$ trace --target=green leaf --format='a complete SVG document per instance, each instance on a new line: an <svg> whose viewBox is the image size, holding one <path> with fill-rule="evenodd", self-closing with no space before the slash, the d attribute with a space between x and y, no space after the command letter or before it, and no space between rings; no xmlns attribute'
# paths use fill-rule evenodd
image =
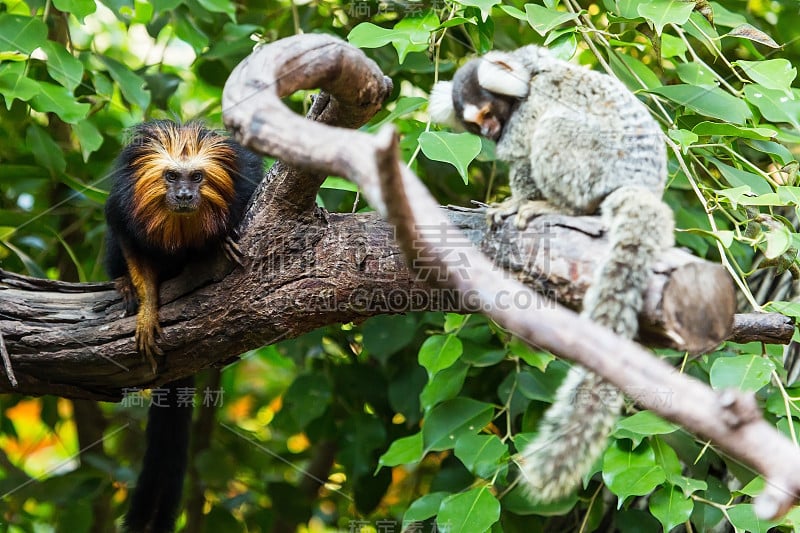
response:
<svg viewBox="0 0 800 533"><path fill-rule="evenodd" d="M699 139L698 135L692 132L682 129L669 129L667 132L670 138L677 142L681 147L682 153L686 154L689 147Z"/></svg>
<svg viewBox="0 0 800 533"><path fill-rule="evenodd" d="M735 527L740 531L745 531L749 533L768 533L770 529L780 524L780 521L770 521L758 518L752 504L740 504L727 508L727 514L731 523Z"/></svg>
<svg viewBox="0 0 800 533"><path fill-rule="evenodd" d="M390 467L419 462L423 456L423 434L420 432L413 435L401 438L394 441L389 448L379 459L379 468L385 466Z"/></svg>
<svg viewBox="0 0 800 533"><path fill-rule="evenodd" d="M419 361L420 365L427 369L430 376L434 375L440 371L449 367L459 358L462 353L463 349L461 341L456 336L452 335L434 335L427 338L419 350Z"/></svg>
<svg viewBox="0 0 800 533"><path fill-rule="evenodd" d="M19 51L26 55L30 55L35 49L44 45L47 39L48 30L46 25L38 18L0 13L0 53L5 51L12 52Z"/></svg>
<svg viewBox="0 0 800 533"><path fill-rule="evenodd" d="M655 461L665 472L668 481L672 482L672 478L678 478L682 472L682 465L674 449L667 444L661 437L654 437L648 440L655 454Z"/></svg>
<svg viewBox="0 0 800 533"><path fill-rule="evenodd" d="M699 136L727 136L756 139L766 139L773 138L776 134L773 130L766 128L751 128L725 123L721 123L704 121L697 124L692 128L692 132Z"/></svg>
<svg viewBox="0 0 800 533"><path fill-rule="evenodd" d="M659 36L663 31L663 27L668 24L675 24L681 26L687 22L694 9L695 5L694 1L688 0L650 0L639 2L637 9L637 13L653 24Z"/></svg>
<svg viewBox="0 0 800 533"><path fill-rule="evenodd" d="M616 428L613 435L618 438L628 438L633 441L634 447L638 446L643 438L653 435L666 434L674 432L679 428L676 425L666 421L659 417L651 411L641 411L631 416L624 418L617 422Z"/></svg>
<svg viewBox="0 0 800 533"><path fill-rule="evenodd" d="M180 5L184 3L184 0L155 0L151 2L154 8L156 13L162 13L174 10L176 8Z"/></svg>
<svg viewBox="0 0 800 533"><path fill-rule="evenodd" d="M76 192L100 205L104 205L108 196L108 191L99 188L91 184L88 184L68 174L64 173L59 176L60 181Z"/></svg>
<svg viewBox="0 0 800 533"><path fill-rule="evenodd" d="M705 481L678 475L679 476L668 475L668 481L677 487L681 488L684 494L692 494L699 491L704 491L708 489L708 483Z"/></svg>
<svg viewBox="0 0 800 533"><path fill-rule="evenodd" d="M319 188L345 191L350 192L356 192L359 190L358 185L351 181L337 176L328 176Z"/></svg>
<svg viewBox="0 0 800 533"><path fill-rule="evenodd" d="M638 12L638 6L641 2L641 0L615 0L614 4L616 13L618 13L620 17L630 20L642 19Z"/></svg>
<svg viewBox="0 0 800 533"><path fill-rule="evenodd" d="M467 319L467 315L464 315L456 313L446 313L445 316L444 331L447 333L451 333L456 331L462 327Z"/></svg>
<svg viewBox="0 0 800 533"><path fill-rule="evenodd" d="M459 361L448 368L439 372L430 378L420 394L420 404L424 411L428 411L437 404L455 397L459 394L463 386L470 365L463 363Z"/></svg>
<svg viewBox="0 0 800 533"><path fill-rule="evenodd" d="M203 30L199 27L194 19L186 16L180 16L175 18L175 32L178 38L190 45L198 55L202 53L205 48L209 45L209 38Z"/></svg>
<svg viewBox="0 0 800 533"><path fill-rule="evenodd" d="M556 358L548 352L534 349L517 337L512 337L508 344L508 348L511 354L520 358L529 365L543 372L546 370L549 363Z"/></svg>
<svg viewBox="0 0 800 533"><path fill-rule="evenodd" d="M26 131L26 143L30 148L38 164L47 169L53 174L58 174L63 173L66 169L66 163L62 149L43 128L35 124L31 124Z"/></svg>
<svg viewBox="0 0 800 533"><path fill-rule="evenodd" d="M796 161L791 151L790 151L783 145L773 141L753 139L754 140L747 141L747 145L760 152L768 154L774 157L780 165L796 164Z"/></svg>
<svg viewBox="0 0 800 533"><path fill-rule="evenodd" d="M345 469L349 477L357 478L370 472L373 464L372 455L374 451L383 448L386 440L386 431L382 422L375 417L364 413L356 413L346 418L341 427L337 460Z"/></svg>
<svg viewBox="0 0 800 533"><path fill-rule="evenodd" d="M767 88L782 91L788 91L791 87L792 81L796 78L797 72L796 68L786 59L781 58L758 61L749 61L741 60L733 62L733 64L739 66L751 80Z"/></svg>
<svg viewBox="0 0 800 533"><path fill-rule="evenodd" d="M664 528L664 531L670 531L674 526L687 522L694 508L692 499L684 496L683 492L677 489L673 485L668 487L663 487L651 495L649 501L649 508L652 514L660 521Z"/></svg>
<svg viewBox="0 0 800 533"><path fill-rule="evenodd" d="M83 64L60 44L52 41L47 41L42 48L47 55L47 70L51 77L70 91L74 91L82 79L84 71Z"/></svg>
<svg viewBox="0 0 800 533"><path fill-rule="evenodd" d="M465 435L458 440L455 446L454 453L469 471L482 478L491 478L501 466L502 460L508 452L507 446L495 435Z"/></svg>
<svg viewBox="0 0 800 533"><path fill-rule="evenodd" d="M226 14L234 23L236 20L236 3L225 0L198 0L199 4L208 11Z"/></svg>
<svg viewBox="0 0 800 533"><path fill-rule="evenodd" d="M747 184L733 188L725 189L718 191L719 195L726 198L730 201L735 210L741 204L745 205L753 195L752 190Z"/></svg>
<svg viewBox="0 0 800 533"><path fill-rule="evenodd" d="M28 101L39 93L39 83L22 75L11 72L5 72L0 75L0 91L5 101L7 110L10 110L14 100L17 99L24 101Z"/></svg>
<svg viewBox="0 0 800 533"><path fill-rule="evenodd" d="M93 14L96 10L97 6L95 0L53 0L53 5L62 12L73 14L82 25L84 22L84 18L89 15Z"/></svg>
<svg viewBox="0 0 800 533"><path fill-rule="evenodd" d="M526 21L527 19L525 12L513 6L501 5L499 8L507 14L516 19Z"/></svg>
<svg viewBox="0 0 800 533"><path fill-rule="evenodd" d="M739 13L731 12L718 2L713 2L713 19L715 26L720 26L733 28L746 23L747 20L745 16Z"/></svg>
<svg viewBox="0 0 800 533"><path fill-rule="evenodd" d="M488 486L482 486L465 492L451 495L442 502L437 518L437 525L440 531L445 531L449 533L481 533L488 530L499 520L500 512L500 503L491 493Z"/></svg>
<svg viewBox="0 0 800 533"><path fill-rule="evenodd" d="M439 511L442 501L451 494L447 492L433 492L425 495L412 502L406 511L403 516L403 523L418 522L426 520L435 516Z"/></svg>
<svg viewBox="0 0 800 533"><path fill-rule="evenodd" d="M453 448L460 437L466 434L474 434L478 432L490 422L493 416L494 409L491 404L477 401L472 399L459 397L442 403L433 408L430 413L426 416L422 430L425 453L432 451L441 451Z"/></svg>
<svg viewBox="0 0 800 533"><path fill-rule="evenodd" d="M719 230L713 233L716 237L722 244L726 249L730 248L734 240L736 234L733 231Z"/></svg>
<svg viewBox="0 0 800 533"><path fill-rule="evenodd" d="M702 43L713 57L717 57L719 53L717 46L720 38L714 26L702 15L696 11L689 16L690 23L683 26L684 31Z"/></svg>
<svg viewBox="0 0 800 533"><path fill-rule="evenodd" d="M431 32L436 30L441 22L433 11L427 11L423 16L417 17L413 16L405 17L401 20L391 29L383 28L368 22L362 23L353 28L347 37L348 41L355 46L362 48L377 48L390 43L396 48L401 65L404 61L408 53L427 50Z"/></svg>
<svg viewBox="0 0 800 533"><path fill-rule="evenodd" d="M770 303L767 307L769 311L777 312L789 316L796 318L794 319L800 320L800 302L780 301L776 301Z"/></svg>
<svg viewBox="0 0 800 533"><path fill-rule="evenodd" d="M280 412L281 416L286 416L292 422L291 429L297 431L304 429L310 423L324 414L332 400L333 394L331 385L327 378L320 374L304 374L297 377L284 395L282 408Z"/></svg>
<svg viewBox="0 0 800 533"><path fill-rule="evenodd" d="M660 87L662 84L657 75L647 66L638 59L628 55L618 53L613 50L609 52L609 60L612 71L630 90L635 91Z"/></svg>
<svg viewBox="0 0 800 533"><path fill-rule="evenodd" d="M757 107L762 116L768 120L775 122L784 122L792 124L796 128L800 128L800 99L794 98L783 91L772 89L756 84L749 84L744 87L745 95L745 99L751 104Z"/></svg>
<svg viewBox="0 0 800 533"><path fill-rule="evenodd" d="M764 252L765 257L769 259L773 259L778 257L787 251L790 247L792 243L792 235L787 227L782 225L778 227L770 227L768 231L765 234L767 246ZM777 202L771 202L764 205L776 205Z"/></svg>
<svg viewBox="0 0 800 533"><path fill-rule="evenodd" d="M603 479L610 490L619 497L621 501L632 495L643 495L648 494L665 481L666 476L661 466L656 463L653 449L645 442L631 451L625 450L618 442L606 450L603 459Z"/></svg>
<svg viewBox="0 0 800 533"><path fill-rule="evenodd" d="M146 109L150 102L150 93L144 88L145 84L145 80L121 63L106 56L99 56L99 58L107 68L109 73L112 78L119 86L123 96L130 102L136 105L142 109Z"/></svg>
<svg viewBox="0 0 800 533"><path fill-rule="evenodd" d="M750 188L752 192L758 195L767 194L773 192L771 186L762 176L733 167L722 162L710 156L708 160L714 164L729 184L733 187L737 187L746 186Z"/></svg>
<svg viewBox="0 0 800 533"><path fill-rule="evenodd" d="M775 370L775 366L770 360L754 354L743 354L738 356L717 358L712 365L710 372L710 385L715 389L735 388L744 391L757 391L769 383L771 376L771 372Z"/></svg>
<svg viewBox="0 0 800 533"><path fill-rule="evenodd" d="M663 96L700 114L738 124L743 124L747 119L752 118L752 113L745 102L716 87L712 88L697 87L685 84L679 84L649 89L653 93Z"/></svg>
<svg viewBox="0 0 800 533"><path fill-rule="evenodd" d="M90 108L89 103L81 103L77 102L71 91L61 86L52 84L45 82L39 82L39 93L31 99L31 106L38 111L48 113L55 113L64 121L68 123L76 123L85 118Z"/></svg>
<svg viewBox="0 0 800 533"><path fill-rule="evenodd" d="M419 143L423 153L430 159L449 163L457 169L466 185L468 182L467 167L481 151L481 143L480 138L470 133L424 132L419 137Z"/></svg>
<svg viewBox="0 0 800 533"><path fill-rule="evenodd" d="M73 129L80 144L84 162L88 161L90 154L98 150L102 145L104 138L96 126L89 120L83 120L73 125Z"/></svg>
<svg viewBox="0 0 800 533"><path fill-rule="evenodd" d="M682 63L677 66L677 73L679 78L685 83L691 85L705 87L717 87L716 80L712 71L708 68L697 63Z"/></svg>
<svg viewBox="0 0 800 533"><path fill-rule="evenodd" d="M483 22L487 22L486 21L491 13L492 7L496 5L501 3L502 0L459 0L459 3L464 6L469 6L479 8Z"/></svg>
<svg viewBox="0 0 800 533"><path fill-rule="evenodd" d="M661 54L662 58L667 58L678 57L683 59L688 51L686 43L682 40L669 34L661 34Z"/></svg>
<svg viewBox="0 0 800 533"><path fill-rule="evenodd" d="M800 206L800 187L794 186L780 186L777 188L777 192L781 200L796 206Z"/></svg>
<svg viewBox="0 0 800 533"><path fill-rule="evenodd" d="M550 9L536 4L528 3L524 7L528 22L533 29L542 36L544 36L555 28L566 22L578 19L578 14Z"/></svg>
<svg viewBox="0 0 800 533"><path fill-rule="evenodd" d="M517 386L520 394L529 399L538 401L551 402L554 400L556 391L564 378L556 371L557 367L553 366L548 368L549 372L543 374L534 370L534 371L521 372L517 374Z"/></svg>
<svg viewBox="0 0 800 533"><path fill-rule="evenodd" d="M379 121L375 123L371 123L367 129L367 131L374 132L376 131L385 124L393 122L398 118L415 111L425 105L428 101L428 99L420 97L400 97L394 104L394 106L390 112Z"/></svg>
<svg viewBox="0 0 800 533"><path fill-rule="evenodd" d="M392 355L400 351L414 340L414 333L417 327L417 322L413 315L379 315L368 320L362 327L363 341L364 346L372 356L384 362Z"/></svg>

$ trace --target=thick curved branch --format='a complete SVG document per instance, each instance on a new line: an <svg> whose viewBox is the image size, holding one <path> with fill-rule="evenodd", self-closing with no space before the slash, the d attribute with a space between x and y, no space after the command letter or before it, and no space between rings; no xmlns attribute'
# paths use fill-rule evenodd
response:
<svg viewBox="0 0 800 533"><path fill-rule="evenodd" d="M429 310L482 312L480 303L468 298L465 305L454 293L433 288L410 274L390 226L375 213L350 215L318 213L296 219L270 219L261 214L257 202L252 222L242 238L246 269L232 269L223 258L213 265L196 265L181 276L163 284L161 316L165 329L167 354L155 377L133 349L134 317L123 318L120 299L109 283L73 284L30 278L0 271L0 328L8 342L12 366L21 383L14 388L0 371L0 390L37 394L56 394L76 398L118 398L123 388L157 385L227 361L248 350L286 338L291 338L327 324L358 320L379 314ZM462 249L474 242L513 275L568 306L579 306L596 259L605 249L597 217L572 219L550 216L547 231L519 233L509 226L489 232L483 213L439 209L471 239L460 242L432 227L434 237ZM663 255L646 295L649 302L669 302L698 290L690 277L679 274L697 263L715 273L717 268L674 249ZM660 310L666 304L653 304L642 315L642 326L650 328L644 342L693 351L692 346L720 342L710 328L704 337L690 321L676 320L666 323ZM760 323L750 321L749 335L758 334ZM514 304L513 295L507 294L501 303ZM505 271L497 267L494 274L502 276ZM533 302L515 301L528 308Z"/></svg>
<svg viewBox="0 0 800 533"><path fill-rule="evenodd" d="M381 210L397 229L397 237L406 256L413 265L424 259L426 264L437 268L445 284L457 290L462 297L469 293L477 294L491 317L529 342L577 362L600 374L647 408L707 439L762 473L768 481L767 489L756 499L757 514L770 518L785 513L800 494L800 452L779 432L761 418L754 397L733 391L715 392L697 380L681 374L634 343L622 338L563 307L554 306L519 282L498 276L488 259L473 249L463 248L457 264L447 257L452 248L438 244L423 234L422 228L439 227L458 232L439 211L435 202L415 175L398 160L395 137L384 129L370 142L350 134L348 139L335 139L338 133L318 124L318 136L334 143L335 161L348 163L336 169L360 184L369 202ZM268 140L255 141L246 134L244 139L278 157L293 160L306 147L307 164L315 169L336 167L321 153L318 158L310 142L284 152ZM523 294L538 306L523 313L497 305L497 296L502 293ZM263 111L252 127L237 121L239 127L253 135L271 129L264 121L270 121L275 102L265 98ZM643 388L647 390L670 390L672 402L664 402L655 395L641 395ZM469 267L464 275L458 275L465 258ZM293 89L309 88L300 79ZM377 170L378 191L373 180ZM274 122L272 128L277 129L282 125Z"/></svg>

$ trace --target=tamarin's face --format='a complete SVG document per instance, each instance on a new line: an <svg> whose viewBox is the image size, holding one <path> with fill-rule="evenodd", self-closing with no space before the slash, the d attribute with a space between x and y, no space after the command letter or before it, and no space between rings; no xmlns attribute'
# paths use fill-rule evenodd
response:
<svg viewBox="0 0 800 533"><path fill-rule="evenodd" d="M181 125L167 121L148 123L147 127L137 131L137 137L132 144L133 148L131 171L134 179L135 215L141 215L145 224L153 224L171 213L181 215L197 214L204 217L210 211L224 213L235 196L234 182L237 177L232 174L236 166L236 153L229 139L195 123Z"/></svg>
<svg viewBox="0 0 800 533"><path fill-rule="evenodd" d="M164 170L163 177L165 184L165 204L172 212L189 214L197 211L202 200L202 194L201 189L203 185L204 175L203 170L190 165L178 166Z"/></svg>
<svg viewBox="0 0 800 533"><path fill-rule="evenodd" d="M513 101L508 97L490 92L482 87L478 78L478 68L482 59L478 58L467 63L457 71L453 79L453 102L456 115L468 131L496 141L500 138L504 127L513 112Z"/></svg>

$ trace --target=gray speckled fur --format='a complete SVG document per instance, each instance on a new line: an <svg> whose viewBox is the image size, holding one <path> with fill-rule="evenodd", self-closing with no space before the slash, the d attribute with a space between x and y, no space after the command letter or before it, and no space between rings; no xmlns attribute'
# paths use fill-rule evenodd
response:
<svg viewBox="0 0 800 533"><path fill-rule="evenodd" d="M497 157L510 163L511 168L510 183L513 196L518 199L544 199L568 212L586 214L594 213L609 193L623 186L643 187L660 197L666 180L666 153L660 129L645 106L616 79L551 57L542 48L527 46L509 54L532 72L529 94L509 120L497 145ZM503 54L494 52L492 58L501 58Z"/></svg>
<svg viewBox="0 0 800 533"><path fill-rule="evenodd" d="M610 242L608 254L595 273L593 282L584 299L582 314L630 339L637 334L639 313L652 262L659 251L673 245L673 218L670 210L660 199L666 180L666 153L660 129L645 106L615 78L555 59L544 49L531 45L512 52L490 52L478 67L478 78L483 88L502 95L504 74L530 78L530 89L505 125L497 145L497 157L509 163L512 201L542 200L569 214L602 214ZM574 491L603 451L622 406L622 394L603 379L581 367L573 367L557 393L556 401L543 417L537 436L523 451L519 465L532 498L543 501L559 499Z"/></svg>

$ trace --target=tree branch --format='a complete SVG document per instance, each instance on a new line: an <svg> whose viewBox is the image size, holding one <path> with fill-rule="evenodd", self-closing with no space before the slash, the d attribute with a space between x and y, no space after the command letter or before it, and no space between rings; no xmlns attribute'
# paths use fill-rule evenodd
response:
<svg viewBox="0 0 800 533"><path fill-rule="evenodd" d="M457 232L439 211L435 202L416 176L398 161L395 136L385 127L371 140L350 132L324 154L316 153L310 141L283 152L272 139L243 136L243 140L285 160L298 163L297 154L306 147L304 163L312 167L333 169L357 182L367 198L397 229L396 236L407 258L416 266L423 258L427 265L437 267L444 284L457 290L462 298L469 293L477 294L491 317L529 342L586 366L616 385L641 405L716 443L722 449L759 471L768 480L767 488L755 501L758 516L773 518L788 511L800 493L800 452L777 430L763 420L753 396L733 391L715 392L697 380L681 374L634 343L624 339L561 306L554 306L519 282L498 276L488 259L471 248L461 249L458 263L451 260L450 247L435 242L424 234L423 227L438 227ZM248 122L236 121L240 132L271 131L260 121L269 120L280 103L270 91L265 91L258 128L248 126ZM523 294L537 306L524 312L497 305L497 296L503 294ZM641 395L642 390L657 391L665 388L672 392L671 402L665 402L655 394ZM318 125L318 135L332 142L337 135L335 130ZM291 89L309 88L299 80ZM460 275L465 258L469 267L464 275ZM723 310L734 305L731 301L722 303ZM258 78L258 72L248 72ZM333 152L335 158L325 158ZM704 406L702 413L696 406Z"/></svg>

